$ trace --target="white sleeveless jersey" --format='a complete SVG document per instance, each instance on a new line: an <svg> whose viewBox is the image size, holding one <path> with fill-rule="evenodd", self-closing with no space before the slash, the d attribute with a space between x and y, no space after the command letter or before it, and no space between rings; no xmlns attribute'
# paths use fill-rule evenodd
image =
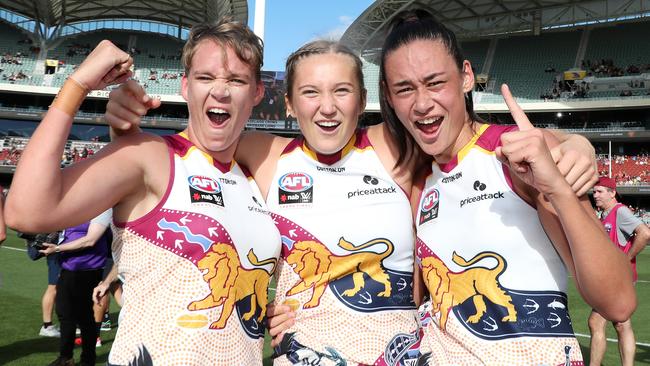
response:
<svg viewBox="0 0 650 366"><path fill-rule="evenodd" d="M359 130L342 151L332 156L322 156L310 150L301 137L290 143L279 160L276 173L268 194L267 203L276 220L283 241L276 302L288 304L297 310L296 325L289 330L277 352L285 355L276 358L275 364L354 365L360 364L403 365L405 360L415 360L419 354L419 337L412 293L414 235L409 203L406 195L386 171L369 142L365 130Z"/></svg>
<svg viewBox="0 0 650 366"><path fill-rule="evenodd" d="M582 355L571 326L566 292L567 270L543 229L535 209L523 200L513 191L508 170L495 156L494 150L500 143L500 135L514 127L482 125L480 130L452 161L443 165L433 164L431 174L427 177L420 201L417 216L417 258L432 301L426 306L430 312L425 330L425 339L422 348L431 365L582 365Z"/></svg>
<svg viewBox="0 0 650 366"><path fill-rule="evenodd" d="M117 225L120 248L115 248L120 274L124 279L124 301L117 335L109 357L109 364L200 365L261 365L268 283L276 266L280 250L279 234L255 184L235 162L226 167L198 149L184 135L166 136L172 161L170 179L166 194L157 207L140 219Z"/></svg>

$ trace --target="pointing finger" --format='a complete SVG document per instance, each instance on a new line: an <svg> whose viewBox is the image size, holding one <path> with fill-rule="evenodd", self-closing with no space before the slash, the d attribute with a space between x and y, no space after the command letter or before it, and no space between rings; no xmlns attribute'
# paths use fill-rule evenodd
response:
<svg viewBox="0 0 650 366"><path fill-rule="evenodd" d="M149 97L147 95L144 89L139 83L134 80L129 80L128 82L124 83L122 87L128 92L132 94L135 98L135 99L144 103L148 102Z"/></svg>
<svg viewBox="0 0 650 366"><path fill-rule="evenodd" d="M501 88L501 92L505 102L512 116L520 131L530 130L534 128L534 127L527 117L525 113L517 103L511 93L508 86L506 84L502 84Z"/></svg>

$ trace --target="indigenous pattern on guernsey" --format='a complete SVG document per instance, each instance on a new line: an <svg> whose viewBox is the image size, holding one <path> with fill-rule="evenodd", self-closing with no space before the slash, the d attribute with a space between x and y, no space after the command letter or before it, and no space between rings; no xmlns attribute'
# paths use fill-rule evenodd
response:
<svg viewBox="0 0 650 366"><path fill-rule="evenodd" d="M425 317L425 335L421 349L430 365L488 364L494 365L583 365L582 356L571 325L566 294L567 271L540 223L535 210L514 192L507 168L496 159L494 151L500 142L500 135L514 127L484 125L471 141L447 164L433 165L424 185L418 211L416 256L431 298L424 311L430 311L430 317Z"/></svg>
<svg viewBox="0 0 650 366"><path fill-rule="evenodd" d="M190 143L184 135L164 137L170 149L171 172L166 194L157 207L140 219L125 223L116 223L118 248L114 248L119 262L120 275L124 280L124 301L117 335L109 356L109 364L212 365L261 364L264 331L266 320L267 289L280 253L280 236L254 182L235 162L227 165L217 162Z"/></svg>
<svg viewBox="0 0 650 366"><path fill-rule="evenodd" d="M414 236L408 198L386 171L369 142L365 129L357 132L341 152L332 156L321 156L308 149L301 138L288 145L279 161L267 202L282 236L282 256L279 263L279 276L275 302L291 305L296 311L296 323L287 333L276 353L283 355L275 359L275 365L305 364L324 365L406 365L414 363L418 358L421 333L418 329L417 314L412 297Z"/></svg>

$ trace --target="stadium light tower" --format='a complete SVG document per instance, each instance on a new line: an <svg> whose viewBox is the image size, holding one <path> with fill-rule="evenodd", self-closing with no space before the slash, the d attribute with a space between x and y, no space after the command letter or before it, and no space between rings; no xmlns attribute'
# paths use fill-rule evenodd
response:
<svg viewBox="0 0 650 366"><path fill-rule="evenodd" d="M253 31L258 37L264 41L265 13L265 0L254 0L255 2L254 24Z"/></svg>

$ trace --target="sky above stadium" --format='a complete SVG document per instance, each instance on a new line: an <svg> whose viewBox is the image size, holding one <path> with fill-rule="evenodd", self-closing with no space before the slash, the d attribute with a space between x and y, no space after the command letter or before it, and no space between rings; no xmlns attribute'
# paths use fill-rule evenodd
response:
<svg viewBox="0 0 650 366"><path fill-rule="evenodd" d="M338 39L355 19L372 4L372 0L266 0L264 65L263 69L269 71L283 71L285 67L285 62L288 55L305 43L317 39ZM249 1L249 26L253 29L255 1Z"/></svg>

